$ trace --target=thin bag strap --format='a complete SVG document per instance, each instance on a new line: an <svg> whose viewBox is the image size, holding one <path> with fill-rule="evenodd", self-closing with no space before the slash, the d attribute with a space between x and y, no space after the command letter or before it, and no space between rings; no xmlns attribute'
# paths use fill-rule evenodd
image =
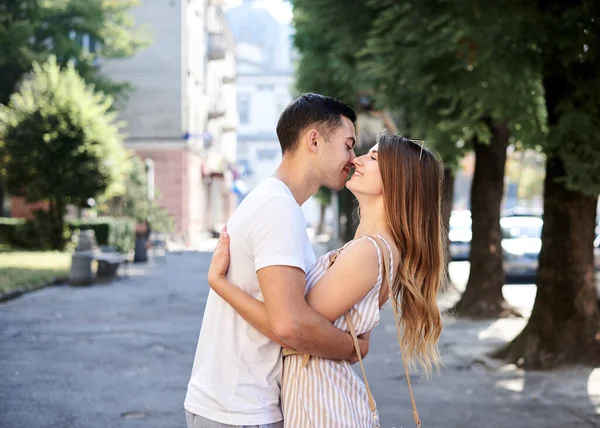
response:
<svg viewBox="0 0 600 428"><path fill-rule="evenodd" d="M396 302L394 298L391 284L387 273L390 272L389 258L383 255L384 263L384 280L388 283L390 304L393 310L397 332L397 336L401 352L402 359L409 391L410 395L414 420L417 428L421 428L421 422L418 413L413 393L408 367L405 360L405 353L402 338L400 334L401 329L400 318ZM388 252L380 242L384 239L375 235L375 241L384 255Z"/></svg>
<svg viewBox="0 0 600 428"><path fill-rule="evenodd" d="M380 427L378 414L375 401L371 391L370 387L364 366L357 335L356 330L349 312L344 313L345 318L349 331L354 343L355 348L359 361L363 376L364 381L366 388L369 402L369 406L374 418L376 426L379 428ZM329 267L334 263L337 257L342 250L340 249L331 257Z"/></svg>
<svg viewBox="0 0 600 428"><path fill-rule="evenodd" d="M357 334L349 312L348 311L345 315L346 322L353 340L363 375L364 380L368 396L370 409L373 413L377 412L375 401L371 392L366 373L364 366L359 344Z"/></svg>

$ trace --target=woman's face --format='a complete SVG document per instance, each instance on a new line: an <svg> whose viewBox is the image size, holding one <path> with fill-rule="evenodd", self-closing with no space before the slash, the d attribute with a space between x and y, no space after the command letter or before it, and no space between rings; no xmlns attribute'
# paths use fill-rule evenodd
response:
<svg viewBox="0 0 600 428"><path fill-rule="evenodd" d="M383 194L383 188L381 175L378 160L378 144L375 144L366 155L355 158L352 162L354 166L354 172L350 180L346 183L346 187L356 196L365 195L377 196Z"/></svg>

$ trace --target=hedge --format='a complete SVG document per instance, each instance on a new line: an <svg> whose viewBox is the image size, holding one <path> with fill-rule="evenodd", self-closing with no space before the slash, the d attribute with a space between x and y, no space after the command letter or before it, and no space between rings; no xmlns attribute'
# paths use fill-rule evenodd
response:
<svg viewBox="0 0 600 428"><path fill-rule="evenodd" d="M126 218L100 217L95 219L77 220L68 222L69 227L72 231L79 230L94 230L97 244L102 246L106 245L114 247L118 252L128 252L134 249L135 243L135 220Z"/></svg>
<svg viewBox="0 0 600 428"><path fill-rule="evenodd" d="M124 252L128 252L134 248L135 242L135 220L124 218L101 217L101 218L67 221L67 226L71 235L77 230L94 230L98 246L113 246L117 251ZM11 245L25 249L45 249L47 245L47 240L40 231L44 230L36 226L35 222L16 218L0 218L0 241Z"/></svg>

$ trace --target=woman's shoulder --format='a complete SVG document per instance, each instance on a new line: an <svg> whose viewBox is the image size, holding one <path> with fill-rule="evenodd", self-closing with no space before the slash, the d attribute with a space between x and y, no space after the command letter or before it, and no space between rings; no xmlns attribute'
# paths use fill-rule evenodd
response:
<svg viewBox="0 0 600 428"><path fill-rule="evenodd" d="M349 242L350 243L345 244L349 247L342 247L344 250L351 247L355 248L355 251L359 251L363 253L371 253L375 252L379 257L385 257L392 261L395 267L399 259L399 251L392 237L386 234L378 234L376 235L367 235Z"/></svg>
<svg viewBox="0 0 600 428"><path fill-rule="evenodd" d="M367 236L355 239L349 242L337 251L337 254L332 255L341 259L357 262L361 262L356 264L356 268L365 268L366 265L372 262L374 266L378 266L380 255L380 251L378 247L375 243L374 238Z"/></svg>

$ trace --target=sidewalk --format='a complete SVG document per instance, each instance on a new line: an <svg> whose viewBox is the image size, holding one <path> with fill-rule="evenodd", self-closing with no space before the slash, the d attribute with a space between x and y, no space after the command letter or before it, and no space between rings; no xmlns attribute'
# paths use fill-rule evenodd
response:
<svg viewBox="0 0 600 428"><path fill-rule="evenodd" d="M0 427L128 428L181 428L186 426L182 407L208 291L206 276L211 255L207 252L182 251L168 256L160 263L132 266L128 277L110 284L81 288L62 286L41 290L0 305ZM563 428L600 428L600 369L574 368L550 372L526 372L485 359L484 354L517 334L525 323L523 319L478 322L445 318L440 348L445 366L432 380L412 379L415 395L424 428L507 428L526 427ZM409 396L396 341L393 317L389 308L382 313L381 325L373 332L370 351L364 363L381 416L382 427L413 428ZM505 293L510 302L522 308L532 305L534 292L532 285L505 286ZM441 305L450 305L457 296L444 295ZM463 266L456 265L453 272L460 277Z"/></svg>
<svg viewBox="0 0 600 428"><path fill-rule="evenodd" d="M525 371L486 356L490 352L515 337L527 323L527 319L514 318L489 321L471 321L444 316L444 332L439 345L445 367L430 380L413 379L413 386L421 418L425 427L475 427L500 428L517 426L558 428L571 427L600 427L600 368L571 368L545 372ZM371 349L365 364L384 427L408 428L413 425L409 398L395 334L395 327L391 310L383 311L381 325L373 332ZM535 298L535 286L531 284L516 284L504 286L505 298L528 318ZM452 263L449 271L458 291L463 291L468 277L468 263ZM451 308L460 296L455 291L440 296L440 307ZM313 237L313 245L317 257L332 248L328 242L319 242ZM198 251L212 251L217 242L213 239L205 241Z"/></svg>
<svg viewBox="0 0 600 428"><path fill-rule="evenodd" d="M487 321L474 321L445 316L440 348L445 368L430 380L412 378L417 405L424 427L483 427L488 428L533 427L555 428L564 427L600 427L600 368L576 367L547 372L525 371L501 361L488 359L485 355L515 337L525 325L528 320L516 318ZM390 309L384 311L379 331L374 332L373 345L366 362L367 370L383 421L383 426L410 427L414 425L410 411L410 402L395 337L395 326ZM504 287L505 298L524 313L529 315L535 296L535 287L531 285L509 285ZM450 308L458 298L458 294L445 294L440 299L440 306ZM386 421L395 421L391 426ZM381 338L382 327L385 332Z"/></svg>

